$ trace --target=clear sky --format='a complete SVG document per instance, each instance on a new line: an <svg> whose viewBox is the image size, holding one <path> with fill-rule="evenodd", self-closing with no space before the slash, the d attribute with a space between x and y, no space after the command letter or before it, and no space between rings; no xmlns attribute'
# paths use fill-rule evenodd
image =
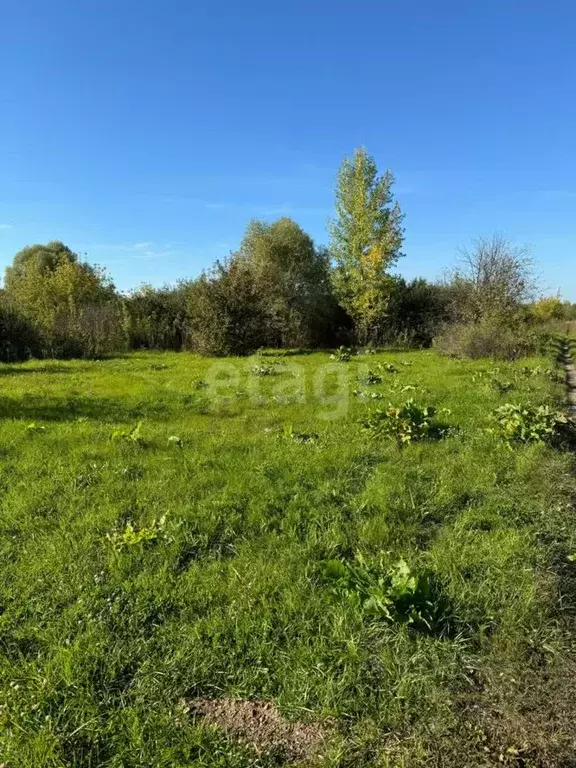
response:
<svg viewBox="0 0 576 768"><path fill-rule="evenodd" d="M546 289L576 301L576 5L570 0L401 0L185 0L8 0L2 7L0 39L0 268L24 245L58 238L109 269L118 287L125 290L146 280L158 284L194 275L237 246L249 219L291 215L321 243L327 241L326 224L332 209L335 172L343 156L361 144L397 176L396 194L406 214L405 256L398 269L407 276L437 277L455 260L457 247L479 234L502 230L518 243L531 243Z"/></svg>

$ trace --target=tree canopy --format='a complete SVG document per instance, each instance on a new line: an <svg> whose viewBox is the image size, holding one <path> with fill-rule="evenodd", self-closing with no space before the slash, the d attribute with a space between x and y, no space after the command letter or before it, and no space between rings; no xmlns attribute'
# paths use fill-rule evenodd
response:
<svg viewBox="0 0 576 768"><path fill-rule="evenodd" d="M309 235L292 219L285 217L271 223L252 221L248 226L236 258L243 262L250 271L269 325L271 345L290 346L306 345L314 341L314 328L321 320L327 298L330 293L329 257L325 251L317 248Z"/></svg>
<svg viewBox="0 0 576 768"><path fill-rule="evenodd" d="M22 249L14 258L12 266L6 269L5 284L5 295L7 300L25 318L36 326L43 336L47 350L52 354L59 354L63 347L68 347L73 338L80 332L83 315L86 309L112 301L116 296L114 286L103 271L97 267L79 260L77 255L62 243L57 241L44 245L35 245Z"/></svg>
<svg viewBox="0 0 576 768"><path fill-rule="evenodd" d="M74 263L78 262L78 257L70 248L60 241L53 241L46 244L37 244L25 247L15 255L12 265L6 269L5 280L5 287L9 290L14 282L23 277L26 271L34 269L38 275L46 275L52 272L60 265L66 263Z"/></svg>
<svg viewBox="0 0 576 768"><path fill-rule="evenodd" d="M336 216L330 225L331 243L331 254L334 260L333 283L337 298L353 319L358 336L365 341L376 335L385 318L392 289L389 271L401 255L400 251L403 239L403 216L398 203L394 201L392 190L394 178L390 170L379 176L375 161L363 147L354 152L352 159L345 157L338 173L336 191Z"/></svg>

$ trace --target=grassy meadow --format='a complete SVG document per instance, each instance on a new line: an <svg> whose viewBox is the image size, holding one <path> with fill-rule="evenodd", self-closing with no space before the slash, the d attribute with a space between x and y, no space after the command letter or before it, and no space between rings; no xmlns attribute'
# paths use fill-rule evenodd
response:
<svg viewBox="0 0 576 768"><path fill-rule="evenodd" d="M239 768L293 765L359 768L394 766L573 766L576 698L570 620L574 592L573 455L540 443L507 444L495 430L491 412L505 402L559 406L564 388L549 359L528 359L516 363L462 362L423 352L368 354L337 363L327 353L266 355L213 361L181 353L137 353L105 361L33 362L0 366L0 490L0 764L9 768ZM289 736L282 745L265 736L251 737L249 721L227 729L198 714L198 703L215 699L273 702ZM371 411L410 400L436 409L427 439L404 444L362 428ZM314 746L288 744L296 732L286 722L315 729Z"/></svg>

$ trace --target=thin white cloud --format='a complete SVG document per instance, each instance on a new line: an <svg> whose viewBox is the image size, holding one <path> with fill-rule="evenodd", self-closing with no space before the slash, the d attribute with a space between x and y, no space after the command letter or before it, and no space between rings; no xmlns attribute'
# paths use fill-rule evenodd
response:
<svg viewBox="0 0 576 768"><path fill-rule="evenodd" d="M113 252L125 254L127 257L141 259L150 259L166 257L177 255L171 244L159 245L151 241L139 241L131 243L97 243L82 246L82 250L89 253L95 251Z"/></svg>
<svg viewBox="0 0 576 768"><path fill-rule="evenodd" d="M1 223L3 224L0 224L0 230L8 230L13 228L13 225L5 223Z"/></svg>
<svg viewBox="0 0 576 768"><path fill-rule="evenodd" d="M129 252L136 252L141 250L148 249L154 244L148 241L141 241L143 242L127 243L96 243L83 246L83 248L89 251L92 250L116 251Z"/></svg>
<svg viewBox="0 0 576 768"><path fill-rule="evenodd" d="M204 208L215 210L231 210L242 212L246 215L261 216L287 216L310 215L327 216L331 214L332 210L327 207L317 206L306 206L294 205L290 203L272 204L272 205L253 203L203 201Z"/></svg>
<svg viewBox="0 0 576 768"><path fill-rule="evenodd" d="M142 250L134 254L134 258L154 259L173 256L174 252L171 250L159 250L152 248L148 248L146 251Z"/></svg>

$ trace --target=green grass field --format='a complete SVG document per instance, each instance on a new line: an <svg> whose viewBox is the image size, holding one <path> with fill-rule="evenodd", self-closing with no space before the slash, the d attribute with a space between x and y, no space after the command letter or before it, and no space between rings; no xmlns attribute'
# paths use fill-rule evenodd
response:
<svg viewBox="0 0 576 768"><path fill-rule="evenodd" d="M538 358L514 364L454 361L426 351L357 357L337 364L325 353L287 355L276 366L270 357L214 361L183 354L140 353L109 361L36 362L0 367L1 534L0 542L0 763L11 768L165 768L306 765L357 768L392 766L573 766L576 701L570 622L574 592L573 455L541 444L508 445L492 429L491 411L505 402L558 405L563 384L545 372L552 362ZM284 721L315 730L314 749L252 737L250 721L225 729L197 713L197 700L232 699L273 702L282 715L288 743L295 733ZM435 408L439 434L404 446L384 437L374 439L361 425L372 410L409 399ZM391 363L398 372L377 371L377 364Z"/></svg>

